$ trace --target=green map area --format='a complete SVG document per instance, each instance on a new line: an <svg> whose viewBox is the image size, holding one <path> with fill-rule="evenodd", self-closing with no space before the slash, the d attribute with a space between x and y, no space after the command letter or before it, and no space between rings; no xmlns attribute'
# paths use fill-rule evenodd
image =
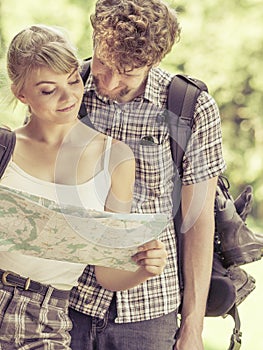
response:
<svg viewBox="0 0 263 350"><path fill-rule="evenodd" d="M104 266L134 271L138 266L131 260L131 256L137 251L137 247L148 241L158 237L167 224L167 217L163 214L121 214L88 210L80 207L68 206L61 207L55 202L2 186L0 186L0 251L18 252L22 254L48 259Z"/></svg>

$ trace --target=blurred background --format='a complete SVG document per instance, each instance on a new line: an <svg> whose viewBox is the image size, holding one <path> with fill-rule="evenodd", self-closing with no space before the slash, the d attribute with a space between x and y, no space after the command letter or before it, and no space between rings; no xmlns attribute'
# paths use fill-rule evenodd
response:
<svg viewBox="0 0 263 350"><path fill-rule="evenodd" d="M224 147L224 154L227 164L226 174L230 180L231 186L230 191L234 198L242 191L246 184L252 185L254 190L254 202L253 209L247 220L248 226L256 232L263 234L263 90L263 0L216 0L182 1L167 0L166 2L178 11L182 28L181 40L174 47L161 64L163 68L175 73L185 73L205 81L210 92L217 102L221 113ZM0 123L8 125L12 128L19 126L24 121L25 111L21 105L15 109L8 103L9 83L6 76L5 59L6 48L14 35L25 26L36 23L40 23L61 26L67 29L71 39L78 49L79 58L92 56L92 34L89 17L95 6L95 0L0 0L0 92L1 110ZM257 279L257 288L239 308L241 316L243 336L242 350L258 350L263 349L261 314L263 310L263 281L262 274L263 260L242 267ZM233 322L228 318L206 318L204 334L207 350L224 350L228 348Z"/></svg>

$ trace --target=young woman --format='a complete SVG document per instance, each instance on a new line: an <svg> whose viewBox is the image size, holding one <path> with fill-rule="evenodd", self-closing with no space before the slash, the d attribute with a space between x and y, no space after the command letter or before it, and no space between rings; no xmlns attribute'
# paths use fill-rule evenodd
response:
<svg viewBox="0 0 263 350"><path fill-rule="evenodd" d="M78 113L83 95L83 86L79 71L79 62L69 41L58 29L41 25L34 25L19 32L13 39L9 47L7 58L8 73L11 80L11 87L14 97L27 106L30 114L27 124L15 130L16 136L16 144L12 158L0 182L7 186L56 201L60 204L71 204L99 210L105 210L117 212L129 212L131 203L134 178L134 160L131 150L123 143L112 139L88 127L78 120ZM53 349L70 349L70 332L72 324L68 316L68 298L70 289L77 284L78 278L85 267L84 265L32 257L9 252L0 252L0 349ZM166 261L166 252L162 242L155 240L144 245L133 258L138 265L137 272L130 272L101 267L94 267L98 285L111 290L121 290L130 288L163 271Z"/></svg>

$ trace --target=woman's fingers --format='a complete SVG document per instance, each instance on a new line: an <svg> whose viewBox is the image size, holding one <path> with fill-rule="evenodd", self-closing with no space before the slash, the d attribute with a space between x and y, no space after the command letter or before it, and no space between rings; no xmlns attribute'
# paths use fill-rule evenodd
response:
<svg viewBox="0 0 263 350"><path fill-rule="evenodd" d="M166 264L167 254L164 243L158 240L154 240L144 244L143 246L139 247L138 251L132 258L137 264L143 268L151 275L155 275L160 274L163 270Z"/></svg>

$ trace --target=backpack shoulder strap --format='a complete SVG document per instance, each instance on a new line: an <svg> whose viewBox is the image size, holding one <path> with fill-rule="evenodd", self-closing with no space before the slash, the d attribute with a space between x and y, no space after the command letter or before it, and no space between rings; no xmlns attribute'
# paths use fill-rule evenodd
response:
<svg viewBox="0 0 263 350"><path fill-rule="evenodd" d="M90 69L91 57L87 58L83 60L83 65L82 63L80 74L84 84L85 84L88 78L90 73Z"/></svg>
<svg viewBox="0 0 263 350"><path fill-rule="evenodd" d="M182 167L183 156L186 148L187 143L190 137L193 124L194 111L198 96L203 90L206 91L208 90L205 84L198 80L191 78L186 75L180 75L178 74L173 77L168 90L167 101L167 107L168 111L167 116L167 122L170 135L170 144L172 156L174 162L175 168L174 187L172 195L173 201L173 212L174 224L177 234L177 245L179 286L182 294L183 292L183 269L182 264L183 256L182 239L180 229L181 222L182 222L180 206L181 190L181 179L183 170Z"/></svg>
<svg viewBox="0 0 263 350"><path fill-rule="evenodd" d="M170 84L168 92L167 104L169 116L168 121L168 125L170 133L171 146L172 154L175 165L176 165L180 175L182 175L182 161L184 153L191 131L193 124L193 119L196 103L199 96L202 91L208 92L208 89L205 83L200 80L192 78L186 75L178 74L173 77L173 78Z"/></svg>
<svg viewBox="0 0 263 350"><path fill-rule="evenodd" d="M178 74L173 77L169 88L168 99L168 109L180 117L192 119L194 113L196 101L201 91L205 91L208 92L208 89L205 83L199 80L190 77L190 76Z"/></svg>
<svg viewBox="0 0 263 350"><path fill-rule="evenodd" d="M80 74L84 84L84 86L90 74L90 66L91 58L86 58L85 60L84 58L83 65L82 63ZM93 128L93 126L90 120L87 116L87 112L86 107L84 101L82 101L79 112L79 117L81 118L86 117L85 120L87 120L88 127L89 126Z"/></svg>
<svg viewBox="0 0 263 350"><path fill-rule="evenodd" d="M1 178L6 168L6 167L10 160L15 146L16 141L16 137L14 132L8 129L1 127L0 128L0 178Z"/></svg>

